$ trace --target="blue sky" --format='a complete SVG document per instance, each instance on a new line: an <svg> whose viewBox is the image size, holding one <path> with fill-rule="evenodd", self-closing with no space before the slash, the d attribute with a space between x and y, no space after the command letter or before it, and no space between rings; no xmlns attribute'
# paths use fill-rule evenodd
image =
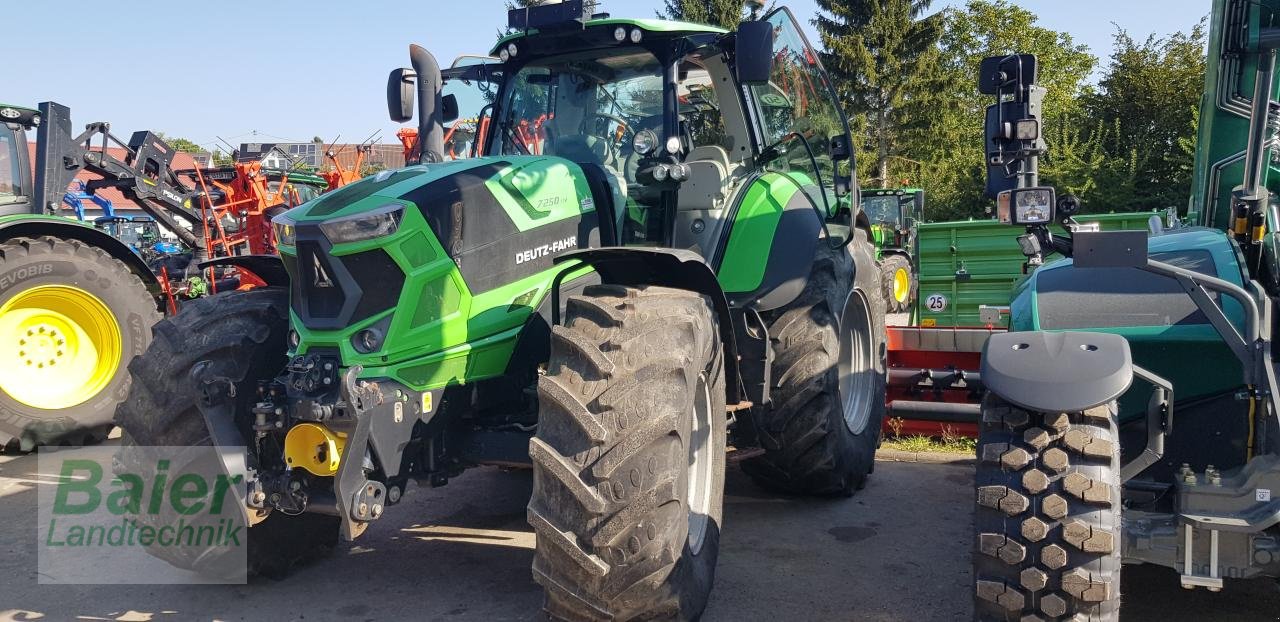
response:
<svg viewBox="0 0 1280 622"><path fill-rule="evenodd" d="M123 139L137 129L153 129L214 147L218 135L233 143L272 139L308 140L317 135L328 141L341 133L343 142L356 142L381 129L383 141L393 143L396 126L386 118L385 79L389 69L407 65L407 44L416 41L436 53L444 65L460 54L485 52L505 23L504 0L349 0L275 1L200 3L147 0L127 0L114 6L85 0L64 0L56 2L28 2L21 20L0 39L0 101L29 105L51 99L70 106L77 129L90 121L108 121ZM1070 32L1105 62L1117 24L1139 37L1188 29L1210 10L1209 0L1023 0L1015 2L1038 14L1044 26ZM653 16L662 0L602 0L602 8L617 16ZM817 11L814 0L782 0L806 23ZM963 4L962 0L937 0L932 10Z"/></svg>

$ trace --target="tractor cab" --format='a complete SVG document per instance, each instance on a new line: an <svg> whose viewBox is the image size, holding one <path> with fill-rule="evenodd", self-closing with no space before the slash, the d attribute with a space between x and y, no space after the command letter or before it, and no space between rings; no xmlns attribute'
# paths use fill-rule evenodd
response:
<svg viewBox="0 0 1280 622"><path fill-rule="evenodd" d="M873 234L878 247L891 247L902 248L908 246L908 239L916 224L923 215L925 190L914 188L900 189L861 189L862 209L872 226Z"/></svg>
<svg viewBox="0 0 1280 622"><path fill-rule="evenodd" d="M32 109L0 104L0 216L31 213L32 183L28 158L28 148L25 130L39 125L40 119L38 111Z"/></svg>
<svg viewBox="0 0 1280 622"><path fill-rule="evenodd" d="M616 19L559 8L551 11L511 11L510 34L497 42L488 57L444 69L441 105L445 134L444 159L457 158L456 136L467 136L463 123L473 127L474 154L506 158L553 156L580 166L590 188L589 205L609 214L601 223L601 239L614 244L673 246L697 251L714 263L723 259L727 249L719 247L727 212L742 199L746 189L768 172L785 173L807 199L806 204L826 218L840 211L839 196L848 195L848 183L837 179L835 162L848 159L848 129L828 79L790 11L782 8L751 24L759 28L731 32L706 25L643 19ZM408 120L412 114L412 71L394 74L388 90L393 119Z"/></svg>
<svg viewBox="0 0 1280 622"><path fill-rule="evenodd" d="M781 171L801 171L811 199L826 214L834 213L834 168L829 138L848 134L824 74L789 11L780 8L758 23L769 25L753 42L745 32L728 32L707 26L646 20L595 19L555 34L518 32L499 41L494 49L510 73L496 110L487 149L492 155L548 154L579 163L595 183L606 186L621 242L694 249L715 261L722 217L757 174L757 163ZM755 45L762 75L750 76L748 46ZM539 132L531 143L521 128L531 120L537 120ZM738 50L737 66L727 60Z"/></svg>

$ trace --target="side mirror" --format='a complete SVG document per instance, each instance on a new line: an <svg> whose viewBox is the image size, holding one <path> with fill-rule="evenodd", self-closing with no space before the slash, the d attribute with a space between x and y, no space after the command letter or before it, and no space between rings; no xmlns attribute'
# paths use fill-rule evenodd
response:
<svg viewBox="0 0 1280 622"><path fill-rule="evenodd" d="M1038 76L1038 64L1036 56L1031 54L1021 54L985 58L981 61L978 79L979 93L987 95L994 95L1010 92L1010 87L1020 87L1024 88L1036 83Z"/></svg>
<svg viewBox="0 0 1280 622"><path fill-rule="evenodd" d="M449 94L442 97L441 105L442 123L450 123L456 120L459 116L459 106L455 95Z"/></svg>
<svg viewBox="0 0 1280 622"><path fill-rule="evenodd" d="M416 74L412 69L404 68L399 68L391 71L387 83L387 102L390 119L394 122L401 123L408 122L413 118L414 106L414 95Z"/></svg>
<svg viewBox="0 0 1280 622"><path fill-rule="evenodd" d="M831 137L829 145L829 153L833 161L839 162L849 159L852 155L850 141L848 135L844 134L840 134Z"/></svg>
<svg viewBox="0 0 1280 622"><path fill-rule="evenodd" d="M735 63L738 80L744 85L760 85L768 83L772 72L774 57L774 26L766 21L745 21L740 24L736 33L735 50Z"/></svg>

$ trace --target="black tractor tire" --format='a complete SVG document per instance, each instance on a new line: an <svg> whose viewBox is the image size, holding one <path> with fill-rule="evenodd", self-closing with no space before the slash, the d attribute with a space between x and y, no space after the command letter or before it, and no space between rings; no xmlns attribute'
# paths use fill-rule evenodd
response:
<svg viewBox="0 0 1280 622"><path fill-rule="evenodd" d="M1113 402L1081 412L1059 413L1029 411L1009 404L989 393L984 399L977 451L976 491L974 521L976 537L972 558L975 581L974 619L1011 621L1028 619L1112 621L1119 620L1121 555L1120 446Z"/></svg>
<svg viewBox="0 0 1280 622"><path fill-rule="evenodd" d="M148 446L181 447L211 445L210 432L197 405L202 393L190 374L197 365L210 365L214 374L231 380L236 388L235 422L247 445L251 445L252 408L259 382L277 377L286 363L288 320L288 291L280 287L266 287L243 291L233 291L185 302L177 315L164 319L155 326L152 346L128 366L135 380L128 397L117 409L116 420L124 431L122 456L131 456L129 449ZM325 555L336 545L339 526L338 517L306 513L294 516L274 512L247 530L247 574L281 578L294 567ZM242 575L246 569L230 548L150 547L148 552L178 567L218 577ZM167 503L159 514L141 514L139 520L156 528L175 524L182 519ZM157 465L144 463L128 465L149 482ZM175 464L169 472L176 472L181 468Z"/></svg>
<svg viewBox="0 0 1280 622"><path fill-rule="evenodd" d="M892 313L900 313L908 311L913 303L917 286L917 278L907 257L897 254L889 254L882 259L881 266L882 290L886 302L887 312ZM904 273L908 284L906 291L901 293L903 297L899 298L899 292L895 286L899 273Z"/></svg>
<svg viewBox="0 0 1280 622"><path fill-rule="evenodd" d="M857 237L847 249L833 249L820 241L807 285L796 301L764 315L774 355L771 376L771 405L750 410L765 454L742 462L743 471L764 487L789 493L827 496L850 495L863 488L873 466L885 411L886 362L885 303L871 245L863 230L854 230Z"/></svg>
<svg viewBox="0 0 1280 622"><path fill-rule="evenodd" d="M40 445L70 444L75 445L101 442L113 428L112 419L116 406L128 393L131 380L126 367L128 361L145 350L152 339L149 330L160 317L156 301L143 282L125 263L116 259L102 249L79 241L50 236L12 238L0 244L0 308L38 287L59 286L73 287L96 298L113 318L120 338L119 365L100 390L80 403L66 407L42 408L21 402L0 388L0 449L13 448L26 452ZM21 335L0 335L0 343L7 357L26 355L20 344Z"/></svg>
<svg viewBox="0 0 1280 622"><path fill-rule="evenodd" d="M564 325L554 327L547 373L537 382L541 417L529 450L534 466L534 487L527 518L538 536L532 574L545 590L544 609L555 620L696 620L705 608L714 579L722 514L726 434L725 384L722 346L711 301L698 293L668 288L598 285L568 299Z"/></svg>

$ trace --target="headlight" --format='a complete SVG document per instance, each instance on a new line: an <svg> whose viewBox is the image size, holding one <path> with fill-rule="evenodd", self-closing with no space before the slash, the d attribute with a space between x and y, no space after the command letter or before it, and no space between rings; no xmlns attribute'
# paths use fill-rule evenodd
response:
<svg viewBox="0 0 1280 622"><path fill-rule="evenodd" d="M1028 141L1040 138L1040 125L1038 119L1023 119L1014 122L1014 138L1018 140Z"/></svg>
<svg viewBox="0 0 1280 622"><path fill-rule="evenodd" d="M404 206L400 204L390 204L369 212L320 223L320 229L332 244L338 244L363 241L391 235L397 231L404 212Z"/></svg>
<svg viewBox="0 0 1280 622"><path fill-rule="evenodd" d="M276 242L277 245L292 246L296 246L296 226L294 222L283 215L279 215L272 219Z"/></svg>
<svg viewBox="0 0 1280 622"><path fill-rule="evenodd" d="M643 130L636 133L634 137L632 145L634 152L642 156L647 156L651 154L656 150L659 140L655 132L651 130Z"/></svg>

